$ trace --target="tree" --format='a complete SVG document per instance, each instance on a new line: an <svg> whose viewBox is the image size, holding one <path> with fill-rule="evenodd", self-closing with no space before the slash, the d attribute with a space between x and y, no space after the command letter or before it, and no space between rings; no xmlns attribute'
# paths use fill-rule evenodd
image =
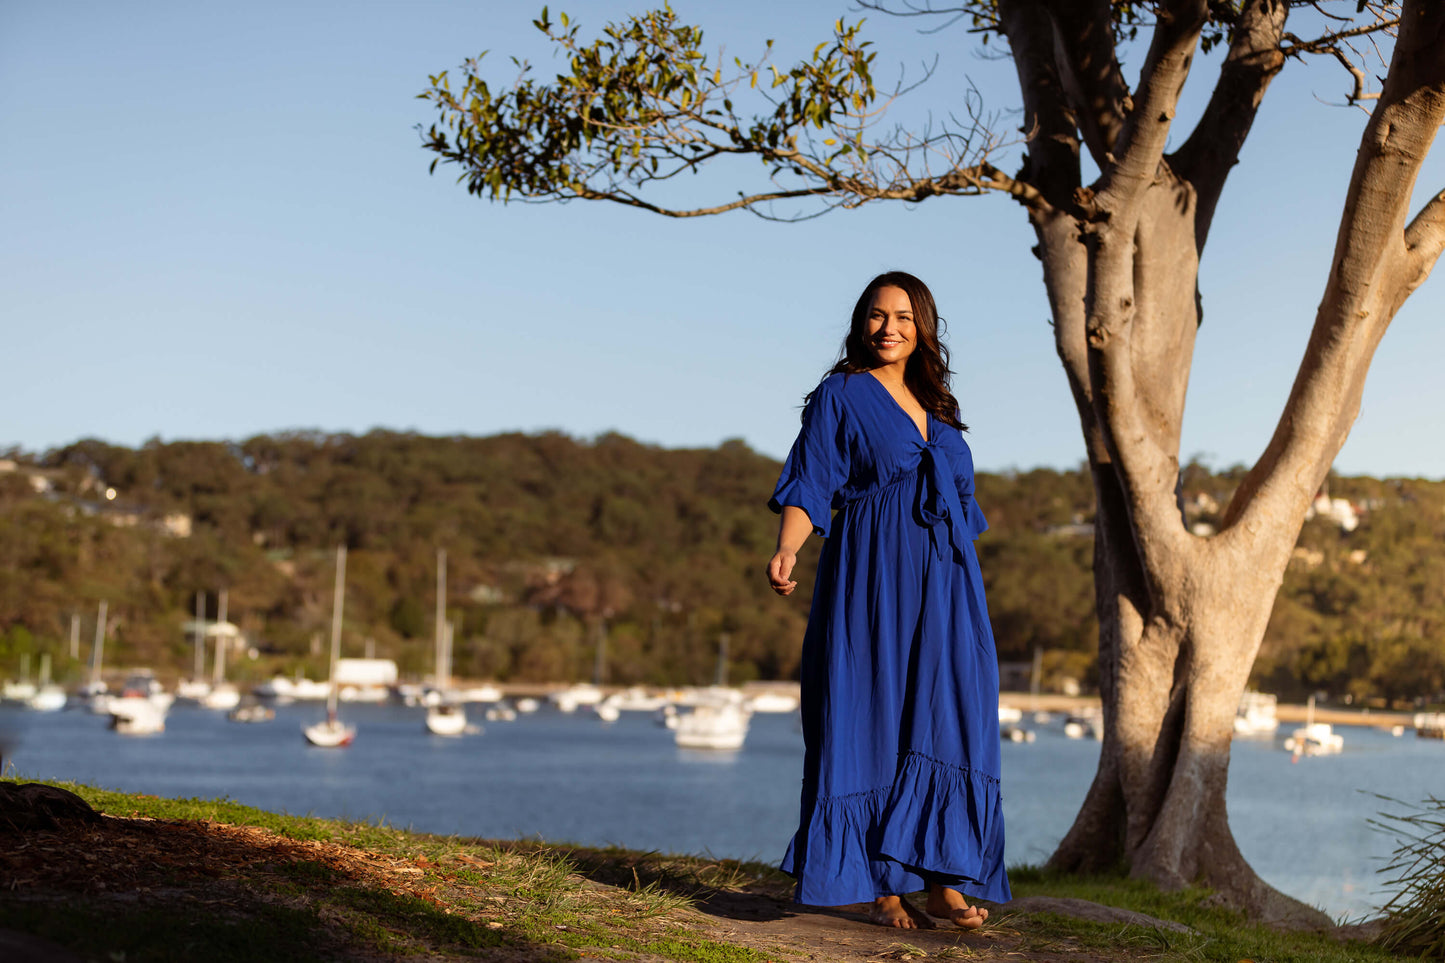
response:
<svg viewBox="0 0 1445 963"><path fill-rule="evenodd" d="M1445 192L1410 218L1411 189L1445 112L1445 5L1424 0L1399 3L1260 0L980 0L937 8L904 3L900 15L944 14L971 22L974 32L1006 41L1023 99L1026 155L1012 176L991 163L1005 143L984 123L976 95L955 110L965 122L933 129L875 133L887 102L871 79L874 54L858 29L841 21L810 58L783 72L766 63L713 63L701 48L702 34L665 8L627 18L587 44L564 15L535 21L568 55L567 71L541 84L526 65L512 87L493 91L472 59L457 92L442 72L423 95L439 112L422 139L437 163L457 164L469 193L501 201L606 200L680 218L744 209L783 219L874 201L1004 192L1022 205L1036 234L1059 354L1080 418L1096 495L1095 592L1106 730L1097 776L1052 865L1087 871L1127 863L1134 874L1170 887L1200 880L1259 917L1325 920L1265 885L1242 859L1226 821L1225 790L1232 720L1305 512L1355 419L1372 353L1401 304L1429 273L1445 245ZM1181 507L1179 441L1185 390L1201 314L1196 275L1216 205L1271 82L1290 58L1332 56L1351 72L1351 104L1374 101L1343 207L1334 258L1304 358L1270 444L1238 486L1212 538L1190 534ZM670 180L714 159L761 159L768 183L700 209L667 206ZM1194 129L1168 151L1178 97L1199 50L1218 43L1227 49L1209 104ZM1396 38L1379 91L1369 91L1361 56L1388 35ZM1142 35L1148 51L1132 91L1120 70L1119 43ZM1320 12L1320 36L1304 40L1285 30L1294 6ZM733 102L760 85L768 106L750 117ZM1082 182L1083 150L1100 172L1092 184ZM805 201L818 207L779 215L779 204Z"/></svg>

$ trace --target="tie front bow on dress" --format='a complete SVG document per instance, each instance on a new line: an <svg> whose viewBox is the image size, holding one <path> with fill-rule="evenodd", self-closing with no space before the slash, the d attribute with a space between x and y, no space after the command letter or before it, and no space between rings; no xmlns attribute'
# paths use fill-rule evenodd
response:
<svg viewBox="0 0 1445 963"><path fill-rule="evenodd" d="M929 529L930 544L940 562L948 562L953 552L961 552L966 542L973 540L967 523L968 513L959 495L953 469L946 453L936 439L922 444L914 509L915 520Z"/></svg>

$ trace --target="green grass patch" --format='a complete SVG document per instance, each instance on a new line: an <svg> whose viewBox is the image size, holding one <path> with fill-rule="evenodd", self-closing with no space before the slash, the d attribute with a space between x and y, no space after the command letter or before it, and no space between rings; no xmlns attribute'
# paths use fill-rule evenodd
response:
<svg viewBox="0 0 1445 963"><path fill-rule="evenodd" d="M1351 963L1400 959L1385 950L1359 942L1341 942L1330 934L1306 931L1284 931L1248 921L1241 913L1211 904L1213 892L1198 887L1168 893L1145 881L1119 876L1081 876L1054 873L1034 867L1014 867L1008 872L1015 897L1042 896L1083 899L1187 925L1194 933L1182 934L1152 927L1099 923L1051 914L1031 914L1018 926L1029 946L1043 952L1052 941L1098 952L1114 947L1146 957L1230 963L1251 959L1255 963Z"/></svg>

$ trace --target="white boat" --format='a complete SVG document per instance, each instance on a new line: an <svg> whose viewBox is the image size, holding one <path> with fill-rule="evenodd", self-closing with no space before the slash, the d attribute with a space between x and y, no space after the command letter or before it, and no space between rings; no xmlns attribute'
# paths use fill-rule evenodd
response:
<svg viewBox="0 0 1445 963"><path fill-rule="evenodd" d="M201 700L201 704L206 708L225 711L233 710L239 705L241 698L241 693L235 686L228 683L224 683L213 687Z"/></svg>
<svg viewBox="0 0 1445 963"><path fill-rule="evenodd" d="M1284 748L1297 755L1312 756L1340 753L1343 748L1343 737L1333 732L1331 724L1325 723L1312 723L1295 730L1284 742Z"/></svg>
<svg viewBox="0 0 1445 963"><path fill-rule="evenodd" d="M498 703L487 708L484 713L484 718L488 721L500 721L505 722L514 721L517 717L517 711L510 706L503 703Z"/></svg>
<svg viewBox="0 0 1445 963"><path fill-rule="evenodd" d="M229 712L240 704L241 694L237 687L225 681L226 650L232 639L239 638L240 630L228 621L228 590L222 589L219 594L219 606L217 622L204 631L204 636L214 638L213 674L209 691L199 700L205 708Z"/></svg>
<svg viewBox="0 0 1445 963"><path fill-rule="evenodd" d="M1010 706L1006 706L1001 704L998 708L998 722L1002 725L1008 725L1020 723L1023 718L1023 713L1021 709Z"/></svg>
<svg viewBox="0 0 1445 963"><path fill-rule="evenodd" d="M1422 712L1414 714L1412 721L1412 725L1418 737L1425 738L1445 739L1445 713L1439 712Z"/></svg>
<svg viewBox="0 0 1445 963"><path fill-rule="evenodd" d="M1307 703L1306 725L1295 730L1284 742L1284 748L1296 756L1315 756L1339 753L1343 748L1343 737L1333 732L1331 724L1314 722L1315 698L1311 695Z"/></svg>
<svg viewBox="0 0 1445 963"><path fill-rule="evenodd" d="M748 708L755 713L787 713L797 710L800 704L800 700L798 696L788 692L772 691L763 691L749 697L747 701Z"/></svg>
<svg viewBox="0 0 1445 963"><path fill-rule="evenodd" d="M743 745L749 728L750 714L746 709L734 704L713 705L702 704L695 707L691 712L678 714L674 734L676 746L683 748L716 749L738 749Z"/></svg>
<svg viewBox="0 0 1445 963"><path fill-rule="evenodd" d="M1017 726L1009 725L1001 728L1000 733L1003 740L1015 743L1033 743L1036 739L1036 732Z"/></svg>
<svg viewBox="0 0 1445 963"><path fill-rule="evenodd" d="M620 711L644 711L655 712L670 701L666 695L652 692L641 686L635 686L615 692L598 705L608 705Z"/></svg>
<svg viewBox="0 0 1445 963"><path fill-rule="evenodd" d="M22 678L21 680L7 680L0 687L0 700L21 703L27 703L38 691L35 684Z"/></svg>
<svg viewBox="0 0 1445 963"><path fill-rule="evenodd" d="M228 718L232 721L246 723L257 723L273 721L275 717L275 710L268 706L257 703L249 703L232 709L228 714Z"/></svg>
<svg viewBox="0 0 1445 963"><path fill-rule="evenodd" d="M1064 723L1063 730L1066 737L1072 739L1080 739L1091 738L1097 740L1102 740L1102 719L1092 714L1070 715Z"/></svg>
<svg viewBox="0 0 1445 963"><path fill-rule="evenodd" d="M480 685L454 690L453 695L459 701L469 703L498 703L504 698L504 692L497 686L490 683L484 683Z"/></svg>
<svg viewBox="0 0 1445 963"><path fill-rule="evenodd" d="M166 710L157 706L151 699L139 694L112 696L107 701L107 711L110 717L110 726L121 735L146 735L164 732L165 726Z"/></svg>
<svg viewBox="0 0 1445 963"><path fill-rule="evenodd" d="M355 740L356 729L341 722L337 713L337 686L328 683L327 717L324 721L303 728L303 733L308 742L316 746L326 748L336 748L348 746ZM345 544L338 546L337 553L331 633L330 680L334 683L340 651L344 597L346 550Z"/></svg>
<svg viewBox="0 0 1445 963"><path fill-rule="evenodd" d="M515 708L518 713L532 713L537 711L540 707L539 700L531 697L522 697L515 700Z"/></svg>
<svg viewBox="0 0 1445 963"><path fill-rule="evenodd" d="M558 710L567 713L574 712L580 705L595 705L603 700L603 693L597 686L585 683L580 683L554 693L549 697Z"/></svg>
<svg viewBox="0 0 1445 963"><path fill-rule="evenodd" d="M41 686L33 696L25 704L34 711L57 711L64 708L67 702L67 695L62 687L52 682Z"/></svg>
<svg viewBox="0 0 1445 963"><path fill-rule="evenodd" d="M480 727L468 725L465 709L459 700L447 692L451 676L451 656L454 628L446 617L446 554L444 549L438 549L435 630L435 658L434 687L423 697L429 699L425 723L427 730L435 735L456 736L480 732Z"/></svg>
<svg viewBox="0 0 1445 963"><path fill-rule="evenodd" d="M1275 733L1279 725L1276 713L1277 699L1276 695L1247 691L1242 694L1233 725L1235 734L1243 736L1270 735Z"/></svg>
<svg viewBox="0 0 1445 963"><path fill-rule="evenodd" d="M180 699L201 704L211 690L211 683L203 679L188 678L180 680L177 685L176 696Z"/></svg>
<svg viewBox="0 0 1445 963"><path fill-rule="evenodd" d="M620 710L614 705L609 704L605 701L596 705L594 710L599 719L604 722L609 723L616 722L620 717Z"/></svg>
<svg viewBox="0 0 1445 963"><path fill-rule="evenodd" d="M390 697L390 691L388 687L380 685L344 685L339 688L338 697L340 701L354 703L380 703L388 701Z"/></svg>
<svg viewBox="0 0 1445 963"><path fill-rule="evenodd" d="M308 742L318 747L327 748L339 748L351 745L355 738L356 732L355 727L342 723L338 718L329 715L326 720L303 728L303 732Z"/></svg>
<svg viewBox="0 0 1445 963"><path fill-rule="evenodd" d="M428 708L425 727L433 734L445 736L458 736L468 733L469 728L474 733L478 727L468 725L466 714L461 705L453 703L444 703Z"/></svg>

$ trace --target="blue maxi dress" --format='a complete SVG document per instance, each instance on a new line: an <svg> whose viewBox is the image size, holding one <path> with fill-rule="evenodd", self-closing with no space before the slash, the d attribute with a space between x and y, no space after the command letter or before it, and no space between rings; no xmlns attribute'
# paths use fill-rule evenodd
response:
<svg viewBox="0 0 1445 963"><path fill-rule="evenodd" d="M824 541L802 654L802 712L805 748L800 824L781 865L795 879L798 903L840 906L915 891L940 882L975 898L1001 902L1011 898L1004 866L1004 827L1001 808L997 660L973 540L988 526L974 499L973 459L960 431L928 416L926 439L880 381L866 372L831 375L820 384L804 411L803 424L769 504L776 513L789 504L803 509Z"/></svg>

